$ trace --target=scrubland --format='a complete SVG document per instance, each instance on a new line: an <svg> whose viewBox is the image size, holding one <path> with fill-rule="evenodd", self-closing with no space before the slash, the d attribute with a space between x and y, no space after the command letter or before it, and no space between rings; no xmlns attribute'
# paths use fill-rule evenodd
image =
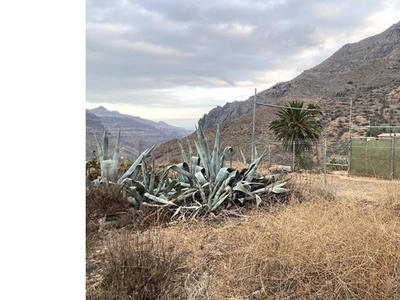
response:
<svg viewBox="0 0 400 300"><path fill-rule="evenodd" d="M325 186L322 174L288 174L291 191L286 202L254 206L239 207L197 219L192 222L172 218L169 211L147 206L139 210L130 208L120 189L112 187L88 190L86 198L86 225L87 299L400 299L400 182L375 179L330 175Z"/></svg>

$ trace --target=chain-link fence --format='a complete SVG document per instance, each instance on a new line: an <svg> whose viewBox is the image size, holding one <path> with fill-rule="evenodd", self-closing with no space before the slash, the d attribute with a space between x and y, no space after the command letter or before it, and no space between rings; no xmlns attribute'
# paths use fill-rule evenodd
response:
<svg viewBox="0 0 400 300"><path fill-rule="evenodd" d="M268 141L265 143L255 143L258 157L265 149L266 155L263 160L263 165L272 171L276 170L293 171L314 171L324 173L325 184L327 180L327 174L345 176L349 175L358 176L367 176L385 179L400 179L400 138L388 138L384 139L368 138L352 138L351 140L321 141L313 144L310 148L303 152L299 153L296 150L296 145L301 147L301 143L297 142L294 146L284 147L282 142L274 141ZM241 161L245 157L248 163L251 159L251 146L248 142L247 144L239 145L234 148L234 160Z"/></svg>
<svg viewBox="0 0 400 300"><path fill-rule="evenodd" d="M327 159L332 155L328 150L325 140L310 144L298 141L286 146L281 141L268 141L265 143L255 143L256 151L256 157L260 156L262 152L266 151L266 155L263 159L263 164L270 168L276 168L283 167L287 170L318 170L322 171L328 162ZM251 145L246 143L242 145L237 145L234 149L234 155L233 160L251 162L252 152ZM338 153L348 153L348 145L341 146L346 148L347 150ZM347 161L342 163L347 169ZM337 155L341 157L346 155Z"/></svg>
<svg viewBox="0 0 400 300"><path fill-rule="evenodd" d="M400 138L383 138L379 139L373 138L352 138L350 150L350 164L349 173L350 175L378 177L388 179L400 179Z"/></svg>

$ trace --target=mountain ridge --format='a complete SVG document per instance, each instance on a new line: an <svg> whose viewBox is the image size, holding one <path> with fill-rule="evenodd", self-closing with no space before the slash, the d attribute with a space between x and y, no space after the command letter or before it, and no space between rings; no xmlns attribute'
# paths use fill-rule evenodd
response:
<svg viewBox="0 0 400 300"><path fill-rule="evenodd" d="M109 137L110 149L114 149L117 136L119 131L121 131L121 155L132 160L136 158L144 149L153 145L162 143L172 139L183 138L194 131L188 130L180 127L176 127L162 121L157 122L139 117L121 113L117 111L111 111L102 106L92 109L86 109L86 159L91 159L92 155L92 151L97 149L96 146L95 137L101 138L105 129Z"/></svg>
<svg viewBox="0 0 400 300"><path fill-rule="evenodd" d="M354 43L347 43L340 48L331 56L312 68L305 70L291 80L277 83L271 87L257 93L257 103L265 104L284 105L293 100L303 101L307 104L317 104L323 113L322 121L324 125L324 130L321 138L326 139L328 143L343 142L343 149L347 149L345 145L350 136L365 136L369 126L375 124L383 124L400 125L400 22L394 24L384 31ZM245 100L229 102L222 106L218 106L212 109L199 120L199 124L206 132L211 140L215 134L216 125L220 124L224 144L232 146L239 146L243 149L250 147L253 118L253 109L254 95ZM274 135L268 128L269 124L276 116L277 109L257 104L255 124L255 138L258 145L265 145L268 141L274 139ZM180 149L170 141L154 150L154 156L162 161L167 153L169 159L179 156ZM350 106L353 114L350 120ZM196 138L192 134L189 139Z"/></svg>
<svg viewBox="0 0 400 300"><path fill-rule="evenodd" d="M338 76L366 66L370 61L385 58L391 51L396 51L396 55L399 56L400 34L400 21L383 32L373 36L363 39L358 42L345 44L331 56L312 68L304 71L290 81L279 82L269 88L257 93L257 101L263 103L271 103L288 98L303 98L308 97L317 98L325 95L323 88L327 81L332 81ZM235 118L252 111L254 95L247 100L230 102L221 107L220 106L213 109L199 120L200 124L203 128L209 128L226 121ZM363 55L362 59L353 53L360 51ZM379 47L379 51L375 51ZM399 67L397 63L396 69Z"/></svg>

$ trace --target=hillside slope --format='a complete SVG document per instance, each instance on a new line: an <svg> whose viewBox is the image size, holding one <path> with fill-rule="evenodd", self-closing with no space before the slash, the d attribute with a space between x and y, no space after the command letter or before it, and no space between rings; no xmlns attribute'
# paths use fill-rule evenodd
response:
<svg viewBox="0 0 400 300"><path fill-rule="evenodd" d="M134 159L145 149L156 143L162 143L172 139L181 138L186 136L192 132L183 128L172 126L164 122L156 122L138 117L120 113L117 111L110 111L101 106L97 108L86 111L86 158L89 159L92 157L92 151L96 149L95 136L100 139L105 128L108 135L111 148L110 151L114 149L119 129L121 131L121 156L131 159Z"/></svg>
<svg viewBox="0 0 400 300"><path fill-rule="evenodd" d="M352 101L351 136L362 136L366 134L367 126L377 124L383 124L400 125L400 21L381 33L362 40L356 43L347 44L342 47L330 57L313 68L306 70L290 81L278 83L268 89L262 91L257 94L257 103L285 105L289 100L301 100L307 103L313 103L320 106L324 115L322 120L325 127L322 137L328 142L349 140L350 132L350 103ZM249 148L251 143L253 102L254 96L245 101L236 101L228 103L222 107L218 106L202 117L199 122L202 127L208 130L210 138L214 135L216 124L221 124L222 137L225 145L236 146L243 148ZM256 143L261 147L274 137L268 129L269 124L275 117L277 109L272 107L258 105L256 112ZM169 158L179 156L179 150L177 142L171 141L162 145L156 149L154 156L160 159L168 153Z"/></svg>

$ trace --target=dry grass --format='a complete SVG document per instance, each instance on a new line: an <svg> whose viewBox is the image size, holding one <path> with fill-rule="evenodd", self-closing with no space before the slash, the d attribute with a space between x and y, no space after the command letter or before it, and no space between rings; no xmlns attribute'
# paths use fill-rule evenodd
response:
<svg viewBox="0 0 400 300"><path fill-rule="evenodd" d="M322 176L301 174L292 177L291 186L294 191L289 203L249 210L241 217L199 221L194 224L176 224L144 232L109 229L103 232L98 248L100 276L95 284L88 284L87 299L390 299L400 299L400 186L398 181L367 181L336 177L328 178L329 185L324 188ZM128 266L136 272L128 272Z"/></svg>

